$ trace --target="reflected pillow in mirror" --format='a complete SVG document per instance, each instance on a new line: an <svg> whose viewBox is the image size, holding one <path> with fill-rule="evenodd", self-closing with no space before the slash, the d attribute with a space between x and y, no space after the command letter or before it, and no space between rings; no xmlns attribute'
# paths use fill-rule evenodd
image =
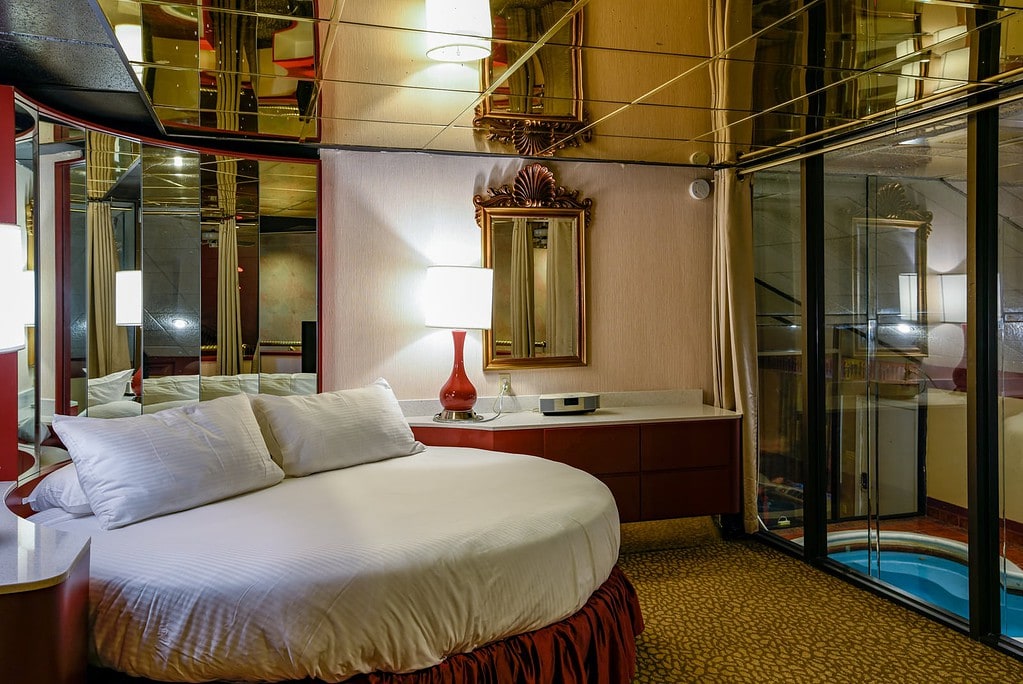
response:
<svg viewBox="0 0 1023 684"><path fill-rule="evenodd" d="M118 371L96 379L88 379L88 403L89 407L124 399L133 370L130 368L122 371Z"/></svg>
<svg viewBox="0 0 1023 684"><path fill-rule="evenodd" d="M140 415L142 412L142 405L134 400L126 399L119 400L93 406L86 410L82 415L95 418L116 418Z"/></svg>
<svg viewBox="0 0 1023 684"><path fill-rule="evenodd" d="M86 496L79 483L76 467L72 462L44 476L32 492L25 498L24 503L29 504L33 511L39 512L53 508L60 508L73 516L82 516L92 514L92 509Z"/></svg>
<svg viewBox="0 0 1023 684"><path fill-rule="evenodd" d="M256 394L259 390L258 374L248 373L247 374L229 375L205 376L200 378L200 398L204 401L224 396L229 396L239 394Z"/></svg>
<svg viewBox="0 0 1023 684"><path fill-rule="evenodd" d="M317 377L315 373L259 373L259 393L281 396L304 395L316 394L316 383Z"/></svg>
<svg viewBox="0 0 1023 684"><path fill-rule="evenodd" d="M200 400L200 375L190 374L191 375L164 376L142 379L142 392L143 404L148 405L173 401Z"/></svg>
<svg viewBox="0 0 1023 684"><path fill-rule="evenodd" d="M145 519L194 507L276 484L285 476L271 459L246 395L237 395L135 417L107 419L61 416L54 416L53 428L65 444L78 470L78 479L103 529L113 529Z"/></svg>
<svg viewBox="0 0 1023 684"><path fill-rule="evenodd" d="M426 447L416 440L388 383L382 377L367 387L303 396L279 396L260 394L251 397L253 408L271 454L288 476L299 476L419 453Z"/></svg>

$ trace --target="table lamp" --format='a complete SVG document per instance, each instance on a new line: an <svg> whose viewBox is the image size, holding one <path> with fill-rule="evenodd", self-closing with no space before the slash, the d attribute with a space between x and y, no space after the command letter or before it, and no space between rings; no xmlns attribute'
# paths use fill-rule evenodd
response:
<svg viewBox="0 0 1023 684"><path fill-rule="evenodd" d="M436 266L427 269L425 306L427 327L452 328L454 348L454 361L451 374L439 394L442 411L435 416L435 420L443 422L454 421L476 421L482 418L472 410L476 400L476 391L465 372L463 357L464 341L467 329L487 329L491 328L493 276L493 270L476 267Z"/></svg>

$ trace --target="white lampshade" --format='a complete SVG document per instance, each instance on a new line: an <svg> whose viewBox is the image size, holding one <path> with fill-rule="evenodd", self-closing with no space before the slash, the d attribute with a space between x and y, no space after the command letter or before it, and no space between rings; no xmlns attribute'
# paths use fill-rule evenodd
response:
<svg viewBox="0 0 1023 684"><path fill-rule="evenodd" d="M940 274L939 280L942 302L942 321L949 323L964 323L967 319L967 274Z"/></svg>
<svg viewBox="0 0 1023 684"><path fill-rule="evenodd" d="M426 326L459 329L487 329L491 328L492 308L493 270L484 268L449 266L436 266L427 268L425 300Z"/></svg>
<svg viewBox="0 0 1023 684"><path fill-rule="evenodd" d="M24 252L22 246L22 232L20 226L13 224L0 224L0 292L5 294L0 300L0 352L9 352L21 349L25 346L25 298L29 293L21 291L24 285Z"/></svg>
<svg viewBox="0 0 1023 684"><path fill-rule="evenodd" d="M18 303L18 319L23 326L35 326L35 296L36 292L35 281L35 271L23 270L18 273L17 299Z"/></svg>
<svg viewBox="0 0 1023 684"><path fill-rule="evenodd" d="M448 62L465 62L483 59L491 54L492 29L489 0L426 0L426 29L431 32L427 37L428 44L427 55L430 59Z"/></svg>
<svg viewBox="0 0 1023 684"><path fill-rule="evenodd" d="M115 278L115 323L119 326L142 326L142 272L137 270L116 271Z"/></svg>

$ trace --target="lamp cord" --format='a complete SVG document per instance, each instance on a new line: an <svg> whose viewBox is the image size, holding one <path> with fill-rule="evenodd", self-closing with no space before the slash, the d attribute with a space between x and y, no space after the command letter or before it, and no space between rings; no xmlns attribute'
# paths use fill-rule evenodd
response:
<svg viewBox="0 0 1023 684"><path fill-rule="evenodd" d="M490 422L500 417L503 411L503 402L506 395L507 397L507 384L502 382L500 391L493 404L492 409L496 414L488 418L483 418L474 422Z"/></svg>

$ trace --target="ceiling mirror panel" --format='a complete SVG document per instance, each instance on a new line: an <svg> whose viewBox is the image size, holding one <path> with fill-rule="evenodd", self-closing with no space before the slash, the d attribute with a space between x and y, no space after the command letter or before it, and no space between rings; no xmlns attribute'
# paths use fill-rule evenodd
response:
<svg viewBox="0 0 1023 684"><path fill-rule="evenodd" d="M431 36L469 34L464 28L428 26L424 0L208 0L98 0L85 6L91 20L95 3L109 29L103 32L124 62L119 85L129 78L141 94L132 112L140 131L158 128L172 136L308 142L317 145L505 154L527 150L569 158L703 165L732 159L704 159L713 143L731 144L744 153L744 163L807 143L806 113L817 109L810 97L823 91L826 111L814 138L902 120L907 114L969 98L993 84L970 78L969 63L976 62L979 30L1000 32L997 86L1019 81L1023 59L1023 4L1018 0L992 5L955 1L876 0L871 2L779 0L727 5L721 15L708 3L643 0L483 0L490 13L489 57L455 64L436 62L427 56ZM561 140L542 127L527 135L525 121L549 117L589 123ZM808 64L810 36L824 36L823 64ZM16 43L34 35L26 25L10 33ZM806 74L821 75L820 88L808 88ZM672 126L660 125L666 111L678 115ZM84 89L83 101L104 91ZM58 90L65 96L73 89L70 81ZM626 140L652 141L630 147Z"/></svg>
<svg viewBox="0 0 1023 684"><path fill-rule="evenodd" d="M582 10L571 0L551 0L547 2L509 2L499 0L490 4L494 39L491 54L484 61L481 68L483 99L477 110L476 124L488 129L488 139L514 146L517 152L525 155L550 154L566 145L577 145L589 139L589 134L575 135L586 123L582 102ZM542 37L545 41L534 49Z"/></svg>

